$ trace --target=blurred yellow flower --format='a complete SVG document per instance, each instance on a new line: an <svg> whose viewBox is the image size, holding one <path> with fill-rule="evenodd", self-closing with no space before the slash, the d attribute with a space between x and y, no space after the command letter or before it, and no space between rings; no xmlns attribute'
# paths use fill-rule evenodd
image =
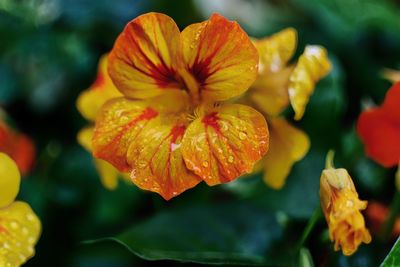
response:
<svg viewBox="0 0 400 267"><path fill-rule="evenodd" d="M259 70L258 76L245 97L245 102L255 107L263 113L267 120L270 132L270 149L268 154L263 158L262 163L264 170L264 180L271 188L278 189L283 187L286 179L294 163L302 159L309 150L310 144L308 136L302 131L293 126L284 118L280 114L291 104L295 112L294 120L300 120L304 113L309 98L312 94L318 81L330 72L331 66L326 50L322 46L310 45L306 46L305 51L294 65L288 64L296 50L297 40L297 32L291 27L269 37L253 41L260 55Z"/></svg>
<svg viewBox="0 0 400 267"><path fill-rule="evenodd" d="M400 71L398 70L391 69L389 68L384 68L382 72L383 77L385 78L394 84L394 83L399 82L400 82Z"/></svg>
<svg viewBox="0 0 400 267"><path fill-rule="evenodd" d="M329 228L329 235L331 240L334 241L334 249L337 251L341 249L343 254L347 256L351 255L357 250L359 245L363 242L367 244L371 242L371 236L365 225L364 218L360 211L366 209L367 205L367 201L362 201L358 198L358 194L351 178L346 169L340 168L336 170L333 166L333 153L331 150L327 156L327 161L326 168L322 173L320 180L320 199L323 212Z"/></svg>
<svg viewBox="0 0 400 267"><path fill-rule="evenodd" d="M116 97L122 96L122 94L117 90L108 74L107 68L108 62L106 54L101 57L99 64L97 77L94 83L86 90L79 95L76 105L78 110L84 118L88 120L92 124L95 120L98 113L102 105L109 100ZM130 179L128 174L121 173L109 163L103 160L94 158L94 162L102 183L107 189L114 190L118 185L118 180L120 176L128 180ZM82 129L77 136L78 143L89 152L92 153L92 139L94 131L94 126L92 125Z"/></svg>
<svg viewBox="0 0 400 267"><path fill-rule="evenodd" d="M30 258L34 256L34 246L38 240L41 232L41 224L38 218L27 203L14 200L19 191L20 181L20 174L17 165L10 157L3 153L0 153L0 236L0 266L4 267L8 266L13 267L20 266Z"/></svg>

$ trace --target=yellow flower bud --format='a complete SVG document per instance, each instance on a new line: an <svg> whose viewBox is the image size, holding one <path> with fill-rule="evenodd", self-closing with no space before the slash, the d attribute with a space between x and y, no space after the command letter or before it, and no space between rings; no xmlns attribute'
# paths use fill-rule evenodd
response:
<svg viewBox="0 0 400 267"><path fill-rule="evenodd" d="M334 249L337 251L341 249L343 254L348 256L354 253L362 242L367 244L371 242L371 236L368 230L365 226L364 218L360 211L367 207L367 201L362 201L358 198L358 194L351 178L346 169L341 168L335 169L332 164L333 157L333 153L329 152L327 156L327 165L325 170L323 170L320 180L320 199L323 212L329 228L329 234L330 238L334 243Z"/></svg>

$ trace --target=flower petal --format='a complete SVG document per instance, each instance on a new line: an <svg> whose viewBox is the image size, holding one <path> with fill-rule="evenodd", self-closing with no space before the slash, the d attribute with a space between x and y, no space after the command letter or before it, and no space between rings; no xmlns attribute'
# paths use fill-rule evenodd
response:
<svg viewBox="0 0 400 267"><path fill-rule="evenodd" d="M2 248L0 250L0 266L19 266L26 262L30 258L34 256L34 247L39 238L41 231L41 224L39 219L32 210L29 205L23 202L15 202L7 207L0 210L0 244L2 244Z"/></svg>
<svg viewBox="0 0 400 267"><path fill-rule="evenodd" d="M103 107L96 122L95 132L93 138L93 153L95 157L103 159L111 163L119 170L123 172L127 172L130 171L130 167L126 159L126 153L131 142L139 133L147 123L159 115L157 111L151 107L148 106L146 102L132 101L122 98L119 98L108 101Z"/></svg>
<svg viewBox="0 0 400 267"><path fill-rule="evenodd" d="M316 83L322 78L328 74L331 69L331 64L328 58L326 49L320 46L310 45L305 48L304 53L300 57L296 66L290 78L289 87L289 94L290 102L295 112L295 120L299 120L304 116L305 109L310 97L314 91Z"/></svg>
<svg viewBox="0 0 400 267"><path fill-rule="evenodd" d="M357 128L358 133L364 143L367 155L385 167L392 167L398 164L400 160L400 124L394 123L390 116L386 111L386 109L380 108L375 108L363 112L358 119Z"/></svg>
<svg viewBox="0 0 400 267"><path fill-rule="evenodd" d="M116 167L120 172L127 172L131 171L131 167L126 158L127 152L130 145L148 123L163 114L174 114L186 109L188 101L187 95L182 92L172 91L161 96L144 101L135 101L124 98L117 98L109 101L103 106L96 121L96 126L93 141L93 153L95 157L100 158L107 161Z"/></svg>
<svg viewBox="0 0 400 267"><path fill-rule="evenodd" d="M277 118L269 120L270 140L270 146L269 151L264 160L264 181L271 187L275 189L280 189L283 187L287 177L294 163L302 159L308 151L310 147L310 141L307 135L302 131L296 128L282 118Z"/></svg>
<svg viewBox="0 0 400 267"><path fill-rule="evenodd" d="M399 106L400 100L400 82L397 82L389 89L385 97L384 103L383 104L383 108L389 118L391 118L394 122L398 124L400 121L400 110Z"/></svg>
<svg viewBox="0 0 400 267"><path fill-rule="evenodd" d="M77 135L77 140L79 144L89 152L92 152L93 148L92 147L92 140L94 133L94 127L92 126L88 126L90 127L86 127L80 130Z"/></svg>
<svg viewBox="0 0 400 267"><path fill-rule="evenodd" d="M249 96L251 100L259 110L270 116L276 116L280 114L289 104L289 97L288 90L289 78L292 72L293 68L287 67L276 73L260 74L249 90Z"/></svg>
<svg viewBox="0 0 400 267"><path fill-rule="evenodd" d="M125 174L121 173L113 166L107 162L103 160L99 159L95 159L94 164L95 162L96 169L100 177L103 186L110 190L116 189L118 185L118 178L126 176ZM78 134L77 139L78 139L78 143L88 151L92 153L92 140L94 133L94 127L86 127L81 130Z"/></svg>
<svg viewBox="0 0 400 267"><path fill-rule="evenodd" d="M269 37L258 40L254 40L253 42L258 51L260 56L259 69L259 74L271 73L275 73L280 71L284 69L289 61L292 57L296 49L297 41L297 31L292 28L287 28Z"/></svg>
<svg viewBox="0 0 400 267"><path fill-rule="evenodd" d="M229 104L211 110L204 116L197 119L190 124L184 136L181 147L183 156L187 167L193 171L203 179L208 185L214 185L231 181L243 174L251 172L255 163L268 151L268 140L269 136L267 124L263 116L255 110L247 106L235 104Z"/></svg>
<svg viewBox="0 0 400 267"><path fill-rule="evenodd" d="M109 57L109 73L117 88L127 97L143 99L155 96L160 94L167 89L179 89L183 87L177 76L177 72L181 63L179 54L180 40L180 33L178 28L174 21L166 15L157 13L148 13L138 17L127 24L124 30L117 39Z"/></svg>
<svg viewBox="0 0 400 267"><path fill-rule="evenodd" d="M232 22L217 14L213 14L208 21L201 23L193 24L184 29L181 35L183 56L186 66L198 82L202 99L215 100L225 100L239 95L248 89L255 79L257 74L258 56L257 51L246 34L236 22Z"/></svg>
<svg viewBox="0 0 400 267"><path fill-rule="evenodd" d="M400 82L400 71L388 68L384 68L382 72L382 76L386 79L393 83Z"/></svg>
<svg viewBox="0 0 400 267"><path fill-rule="evenodd" d="M131 179L139 187L143 189L159 193L164 199L168 200L177 195L201 182L201 178L196 175L186 168L182 155L181 142L187 126L187 120L184 115L183 117L164 118L160 117L150 122L146 127L130 144L127 156L129 163L132 167Z"/></svg>
<svg viewBox="0 0 400 267"><path fill-rule="evenodd" d="M104 187L110 190L114 190L117 188L120 174L117 169L106 161L99 159L95 159L95 165L100 177L102 183Z"/></svg>
<svg viewBox="0 0 400 267"><path fill-rule="evenodd" d="M92 84L90 88L82 92L79 96L76 103L78 111L81 113L84 118L90 121L94 121L96 118L98 112L103 104L107 101L113 98L117 97L122 96L121 94L114 85L110 77L109 77L107 68L108 66L108 62L107 55L103 55L100 60L99 64L97 77L96 81Z"/></svg>
<svg viewBox="0 0 400 267"><path fill-rule="evenodd" d="M29 172L32 167L34 163L35 155L35 147L30 138L23 134L17 132L10 128L4 123L0 120L0 152L3 152L10 156L14 160L18 167L20 171L23 175Z"/></svg>
<svg viewBox="0 0 400 267"><path fill-rule="evenodd" d="M19 191L20 183L20 174L18 168L16 164L10 157L3 153L0 153L0 208L4 207L12 203L17 195Z"/></svg>

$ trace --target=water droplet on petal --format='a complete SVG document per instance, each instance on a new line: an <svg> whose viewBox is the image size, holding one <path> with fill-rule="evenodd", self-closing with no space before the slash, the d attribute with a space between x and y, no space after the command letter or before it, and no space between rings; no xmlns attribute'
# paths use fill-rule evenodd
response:
<svg viewBox="0 0 400 267"><path fill-rule="evenodd" d="M234 158L231 154L228 158L228 162L231 163L235 162L234 161Z"/></svg>
<svg viewBox="0 0 400 267"><path fill-rule="evenodd" d="M352 200L347 200L346 202L346 206L350 208L353 207L354 203Z"/></svg>
<svg viewBox="0 0 400 267"><path fill-rule="evenodd" d="M220 127L221 132L226 132L228 129L228 125L226 123L222 123L221 122Z"/></svg>
<svg viewBox="0 0 400 267"><path fill-rule="evenodd" d="M206 161L204 161L202 165L205 167L208 167L209 165L210 164Z"/></svg>
<svg viewBox="0 0 400 267"><path fill-rule="evenodd" d="M241 140L245 140L247 136L248 135L244 132L240 132L239 135L239 139Z"/></svg>
<svg viewBox="0 0 400 267"><path fill-rule="evenodd" d="M147 165L148 164L144 161L139 161L138 163L138 167L141 168L145 168Z"/></svg>

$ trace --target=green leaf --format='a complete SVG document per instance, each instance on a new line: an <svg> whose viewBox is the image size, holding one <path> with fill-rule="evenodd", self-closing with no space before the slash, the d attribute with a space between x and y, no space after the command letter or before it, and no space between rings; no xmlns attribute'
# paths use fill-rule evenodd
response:
<svg viewBox="0 0 400 267"><path fill-rule="evenodd" d="M400 238L398 238L398 239L389 253L386 257L383 262L380 266L383 267L393 267L400 266Z"/></svg>
<svg viewBox="0 0 400 267"><path fill-rule="evenodd" d="M149 219L134 226L125 232L114 237L84 242L88 244L112 240L122 245L138 257L148 260L171 260L209 264L269 265L286 264L290 258L291 252L279 253L280 257L285 254L284 259L277 259L277 250L283 250L280 241L283 232L275 217L261 209L251 205L230 203L230 204L221 204L193 206L188 206L184 208L171 210L159 213Z"/></svg>
<svg viewBox="0 0 400 267"><path fill-rule="evenodd" d="M263 182L261 175L250 177L244 177L228 184L224 185L226 189L236 194L245 199L253 202L262 207L275 212L285 213L291 217L301 219L308 219L319 204L319 179L324 166L324 159L327 151L323 150L319 150L312 148L305 158L295 164L283 188L279 190L272 189Z"/></svg>

